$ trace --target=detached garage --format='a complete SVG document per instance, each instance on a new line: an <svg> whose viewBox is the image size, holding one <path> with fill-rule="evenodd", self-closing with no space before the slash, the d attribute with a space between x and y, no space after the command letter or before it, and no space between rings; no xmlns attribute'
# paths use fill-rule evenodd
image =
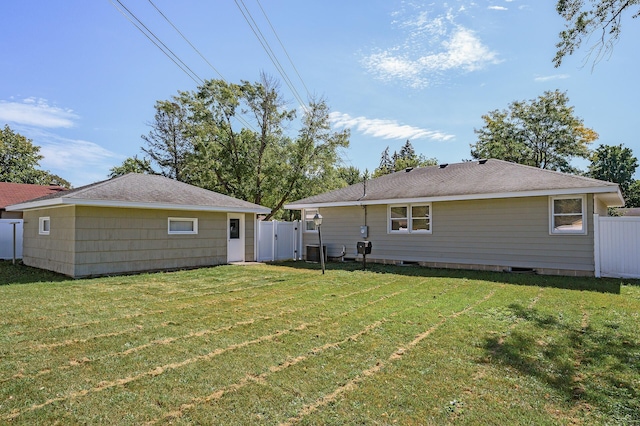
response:
<svg viewBox="0 0 640 426"><path fill-rule="evenodd" d="M239 261L254 261L256 254L256 231L257 215L269 213L269 208L247 202L160 176L139 174L128 174L120 177L6 207L8 211L22 211L24 220L23 261L26 265L54 271L74 277L79 277L210 266Z"/></svg>

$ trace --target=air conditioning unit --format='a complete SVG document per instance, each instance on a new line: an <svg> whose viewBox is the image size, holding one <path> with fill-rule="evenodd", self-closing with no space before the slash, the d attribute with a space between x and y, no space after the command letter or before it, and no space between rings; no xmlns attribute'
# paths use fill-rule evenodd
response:
<svg viewBox="0 0 640 426"><path fill-rule="evenodd" d="M320 262L319 245L307 245L306 248L306 261L313 262ZM323 251L325 262L327 261L327 250L325 245L323 245Z"/></svg>

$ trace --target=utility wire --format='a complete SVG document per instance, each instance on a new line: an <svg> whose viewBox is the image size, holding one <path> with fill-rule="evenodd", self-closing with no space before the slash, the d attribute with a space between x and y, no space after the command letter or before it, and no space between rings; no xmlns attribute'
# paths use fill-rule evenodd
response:
<svg viewBox="0 0 640 426"><path fill-rule="evenodd" d="M300 80L308 96L310 96L310 93L305 83L293 62L286 49L273 26L261 4L259 0L256 1L261 10L271 29L288 59L296 74Z"/></svg>
<svg viewBox="0 0 640 426"><path fill-rule="evenodd" d="M109 1L137 28L165 54L189 76L197 84L201 84L205 81L201 78L187 65L164 43L147 27L138 19L136 15L127 8L120 0L115 1L134 18L147 32L144 31L114 4L112 0ZM164 49L159 46L149 35L149 34L162 45ZM177 63L176 60L182 64L182 66ZM167 51L172 54L170 56ZM189 72L184 69L185 67Z"/></svg>
<svg viewBox="0 0 640 426"><path fill-rule="evenodd" d="M174 29L194 50L211 68L215 72L219 75L222 80L226 80L223 76L204 56L184 35L153 2L152 0L148 0L149 2L157 11Z"/></svg>
<svg viewBox="0 0 640 426"><path fill-rule="evenodd" d="M275 55L268 42L260 30L257 24L253 18L250 12L242 0L234 0L236 4L243 16L272 62L293 94L296 99L306 112L308 111L305 103L292 83L287 74ZM241 2L242 6L239 6Z"/></svg>

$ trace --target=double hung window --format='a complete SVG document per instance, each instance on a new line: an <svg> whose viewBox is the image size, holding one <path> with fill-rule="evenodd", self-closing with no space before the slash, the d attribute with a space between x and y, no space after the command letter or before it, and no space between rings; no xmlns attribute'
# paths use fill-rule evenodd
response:
<svg viewBox="0 0 640 426"><path fill-rule="evenodd" d="M562 196L550 197L550 234L587 234L586 221L586 196L582 195L580 196Z"/></svg>

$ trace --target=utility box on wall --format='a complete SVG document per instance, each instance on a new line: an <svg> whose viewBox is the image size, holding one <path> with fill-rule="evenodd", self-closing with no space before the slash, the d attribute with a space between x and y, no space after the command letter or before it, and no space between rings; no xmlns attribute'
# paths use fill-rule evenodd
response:
<svg viewBox="0 0 640 426"><path fill-rule="evenodd" d="M363 238L368 238L368 226L366 225L364 225L360 227L360 237Z"/></svg>
<svg viewBox="0 0 640 426"><path fill-rule="evenodd" d="M366 255L367 254L371 254L372 247L372 243L369 241L361 241L357 242L357 252L360 254Z"/></svg>

